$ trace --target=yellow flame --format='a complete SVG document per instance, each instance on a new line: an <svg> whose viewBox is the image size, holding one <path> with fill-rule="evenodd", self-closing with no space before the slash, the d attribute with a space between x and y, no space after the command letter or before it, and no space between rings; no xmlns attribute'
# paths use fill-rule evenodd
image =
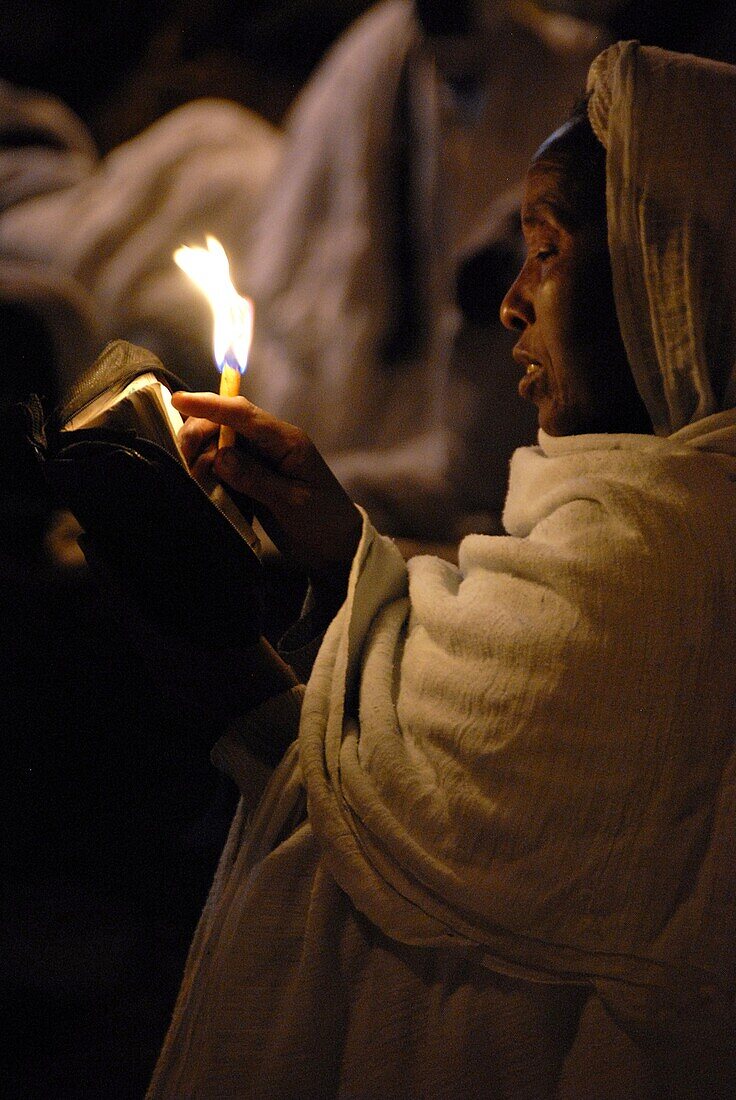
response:
<svg viewBox="0 0 736 1100"><path fill-rule="evenodd" d="M220 371L227 365L243 373L247 364L253 334L254 307L251 299L239 295L231 281L228 257L222 245L215 237L206 236L206 248L183 246L174 252L173 259L206 296L212 309L214 318L213 341L214 359Z"/></svg>

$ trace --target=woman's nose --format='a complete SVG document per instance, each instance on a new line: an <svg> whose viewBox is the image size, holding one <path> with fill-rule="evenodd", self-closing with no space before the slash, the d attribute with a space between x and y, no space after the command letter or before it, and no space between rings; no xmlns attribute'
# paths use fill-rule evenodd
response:
<svg viewBox="0 0 736 1100"><path fill-rule="evenodd" d="M522 269L502 300L500 308L500 321L509 330L523 331L534 319L534 312L532 303L525 291L524 278L524 269Z"/></svg>

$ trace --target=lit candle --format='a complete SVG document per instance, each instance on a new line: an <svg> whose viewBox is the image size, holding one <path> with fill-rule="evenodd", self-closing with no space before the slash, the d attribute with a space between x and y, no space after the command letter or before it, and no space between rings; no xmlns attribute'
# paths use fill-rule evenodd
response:
<svg viewBox="0 0 736 1100"><path fill-rule="evenodd" d="M240 379L246 368L253 334L254 308L252 300L238 294L231 280L228 257L221 243L214 237L206 236L206 248L184 246L176 250L173 257L178 266L184 271L207 297L213 312L213 348L215 362L220 373L220 395L230 397L239 395ZM229 427L221 426L219 437L219 447L233 446L236 432Z"/></svg>

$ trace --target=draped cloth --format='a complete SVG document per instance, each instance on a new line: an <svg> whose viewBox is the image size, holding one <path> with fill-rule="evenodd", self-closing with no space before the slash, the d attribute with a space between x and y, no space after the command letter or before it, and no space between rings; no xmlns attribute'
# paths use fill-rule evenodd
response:
<svg viewBox="0 0 736 1100"><path fill-rule="evenodd" d="M431 558L410 561L407 600L399 558L374 541L359 554L353 589L319 656L307 693L301 726L301 753L312 825L324 845L328 867L361 911L388 933L405 942L472 947L492 966L516 972L611 978L671 995L733 974L733 958L717 937L725 898L712 891L724 870L709 848L714 808L733 741L736 704L732 663L724 658L735 622L734 455L708 456L692 444L641 436L542 437L539 449L521 449L514 457L504 521L511 537L468 536L460 546L459 569Z"/></svg>
<svg viewBox="0 0 736 1100"><path fill-rule="evenodd" d="M578 93L601 36L591 25L570 20L563 46L556 17L540 13L530 26L511 3L491 42L499 59L482 80L478 118L462 121L447 101L450 93L437 72L408 0L383 0L359 18L337 42L295 102L288 119L284 154L248 252L242 255L242 277L259 308L265 335L254 349L253 396L256 401L303 426L327 454L370 445L383 447L429 423L442 389L442 367L454 329L453 284L458 245L480 229L479 221L502 195L517 193L531 154ZM525 127L517 126L518 113L524 113Z"/></svg>
<svg viewBox="0 0 736 1100"><path fill-rule="evenodd" d="M48 196L80 185L95 169L98 157L91 135L75 114L55 97L15 87L0 79L0 226L5 216L21 203L43 204ZM36 374L39 368L20 348L15 361L2 363L3 375L12 374L19 392L46 387L60 379L68 380L81 362L92 361L100 344L94 302L83 286L69 274L20 250L18 254L0 245L0 309L11 303L14 311L20 306L46 330L53 344L57 378ZM46 370L51 372L51 364L44 364Z"/></svg>
<svg viewBox="0 0 736 1100"><path fill-rule="evenodd" d="M603 52L591 67L589 116L595 132L607 150L607 212L612 266L620 328L635 379L659 434L667 434L736 402L736 281L733 258L736 247L736 187L733 109L736 102L736 67L626 42Z"/></svg>
<svg viewBox="0 0 736 1100"><path fill-rule="evenodd" d="M291 752L276 773L249 833L237 820L191 958L151 1095L541 1096L553 1092L577 986L592 986L630 1030L674 1040L687 1022L725 1014L736 989L734 846L736 839L736 697L732 642L736 625L736 415L723 386L721 363L691 343L690 376L714 394L702 417L695 406L670 434L539 436L538 446L515 452L504 514L505 536L468 535L460 545L458 568L428 556L404 563L393 544L365 524L346 599L319 652L301 710L298 753ZM668 349L682 349L685 328L702 304L728 295L702 264L689 265L694 237L677 229L713 165L735 161L723 151L664 191L670 206L620 202L622 178L641 195L632 150L643 144L624 119L652 127L702 87L701 63L628 44L605 53L592 69L592 114L604 103L628 140L608 141L608 192L612 258L626 253L629 273L641 269L647 298L631 303L632 278L615 277L618 313L648 327L637 346L655 348L662 393L670 393ZM733 70L708 70L720 96L699 103L702 134L710 111L733 114ZM651 270L652 221L671 251L665 269L688 277L670 282ZM653 182L658 162L646 160L647 180Z"/></svg>
<svg viewBox="0 0 736 1100"><path fill-rule="evenodd" d="M461 544L459 570L425 557L409 563L409 601L397 599L400 569L363 567L346 608L323 648L307 695L301 737L312 824L325 843L332 871L359 907L389 933L411 942L470 943L496 958L551 971L616 977L654 987L695 980L689 966L719 969L724 960L695 945L713 897L697 876L705 866L714 802L734 734L734 668L724 655L734 626L735 411L716 412L713 379L721 374L722 360L688 341L704 300L718 301L691 218L690 192L718 215L736 194L732 171L713 172L734 162L734 131L710 132L720 144L718 159L703 157L696 172L680 171L673 185L671 160L658 157L641 131L661 136L660 118L676 116L681 99L703 135L704 104L727 120L736 97L736 70L669 58L631 44L606 52L592 69L593 112L610 96L609 120L632 137L607 147L613 263L625 252L647 279L649 317L661 348L662 389L673 389L671 358L688 353L689 377L712 390L705 420L692 408L683 438L588 436L557 440L541 435L539 449L516 452L503 522L512 538L469 537ZM642 302L630 302L620 275L615 290L622 317L636 316L643 331ZM358 709L344 706L357 682ZM656 238L661 269L652 270ZM664 277L685 270L679 285ZM620 196L637 192L635 207Z"/></svg>

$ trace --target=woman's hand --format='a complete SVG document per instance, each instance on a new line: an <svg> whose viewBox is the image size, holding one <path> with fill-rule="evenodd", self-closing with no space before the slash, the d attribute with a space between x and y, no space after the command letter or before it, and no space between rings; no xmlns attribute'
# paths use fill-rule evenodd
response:
<svg viewBox="0 0 736 1100"><path fill-rule="evenodd" d="M173 405L187 419L179 437L180 445L194 477L206 479L213 472L226 486L253 499L256 514L264 529L278 548L317 579L347 574L358 545L362 527L361 515L305 433L295 426L279 420L242 397L228 398L206 393L189 393L181 391L173 395ZM237 432L236 447L217 450L217 436L220 425L230 426Z"/></svg>

